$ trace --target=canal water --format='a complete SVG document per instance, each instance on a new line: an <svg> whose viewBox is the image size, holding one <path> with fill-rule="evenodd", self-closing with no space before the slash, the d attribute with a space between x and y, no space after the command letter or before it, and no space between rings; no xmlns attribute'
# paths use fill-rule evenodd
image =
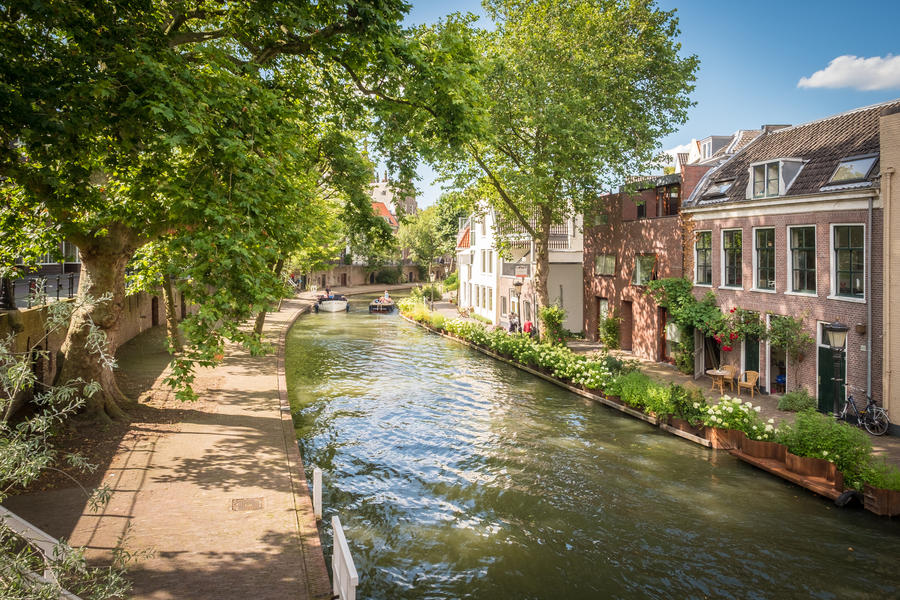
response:
<svg viewBox="0 0 900 600"><path fill-rule="evenodd" d="M707 450L580 397L390 315L367 314L368 298L353 299L350 313L303 316L288 335L287 376L302 456L308 471L317 465L325 472L323 540L330 565L330 516L340 515L360 577L359 598L414 598L555 599L598 598L900 598L900 524L858 510L844 509L742 463L725 453Z"/></svg>

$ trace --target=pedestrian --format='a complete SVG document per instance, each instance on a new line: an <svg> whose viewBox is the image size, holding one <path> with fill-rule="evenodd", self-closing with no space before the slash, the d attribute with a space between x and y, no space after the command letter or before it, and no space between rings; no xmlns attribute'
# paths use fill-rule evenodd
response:
<svg viewBox="0 0 900 600"><path fill-rule="evenodd" d="M533 323L529 320L527 320L524 324L522 330L525 333L532 337L534 337L533 327Z"/></svg>
<svg viewBox="0 0 900 600"><path fill-rule="evenodd" d="M518 329L518 319L516 313L509 313L509 332L516 332Z"/></svg>

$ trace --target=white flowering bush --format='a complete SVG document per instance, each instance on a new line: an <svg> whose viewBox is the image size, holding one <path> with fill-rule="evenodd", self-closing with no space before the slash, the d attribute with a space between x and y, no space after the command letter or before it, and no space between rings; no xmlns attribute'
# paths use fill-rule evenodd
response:
<svg viewBox="0 0 900 600"><path fill-rule="evenodd" d="M754 406L750 401L742 403L740 399L723 396L719 404L708 406L703 421L705 426L743 431L750 439L764 441L773 441L776 432L774 422L771 418L768 423L763 421L759 414L760 406Z"/></svg>

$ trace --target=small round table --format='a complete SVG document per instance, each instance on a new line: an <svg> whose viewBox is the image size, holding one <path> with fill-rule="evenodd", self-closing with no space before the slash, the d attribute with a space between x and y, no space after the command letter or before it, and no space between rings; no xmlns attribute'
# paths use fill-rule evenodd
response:
<svg viewBox="0 0 900 600"><path fill-rule="evenodd" d="M724 370L720 369L711 369L706 371L706 374L710 375L712 379L712 388L714 391L717 387L720 391L720 393L724 395L724 379L728 372Z"/></svg>

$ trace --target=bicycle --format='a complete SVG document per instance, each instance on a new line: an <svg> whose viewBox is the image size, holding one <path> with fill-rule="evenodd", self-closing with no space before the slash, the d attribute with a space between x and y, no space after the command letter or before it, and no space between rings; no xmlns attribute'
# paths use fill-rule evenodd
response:
<svg viewBox="0 0 900 600"><path fill-rule="evenodd" d="M867 400L865 408L861 410L857 407L852 394L847 399L841 411L836 417L850 423L849 417L854 415L857 427L864 427L870 434L878 436L884 435L888 431L890 423L886 409L877 406L871 396L866 396Z"/></svg>

